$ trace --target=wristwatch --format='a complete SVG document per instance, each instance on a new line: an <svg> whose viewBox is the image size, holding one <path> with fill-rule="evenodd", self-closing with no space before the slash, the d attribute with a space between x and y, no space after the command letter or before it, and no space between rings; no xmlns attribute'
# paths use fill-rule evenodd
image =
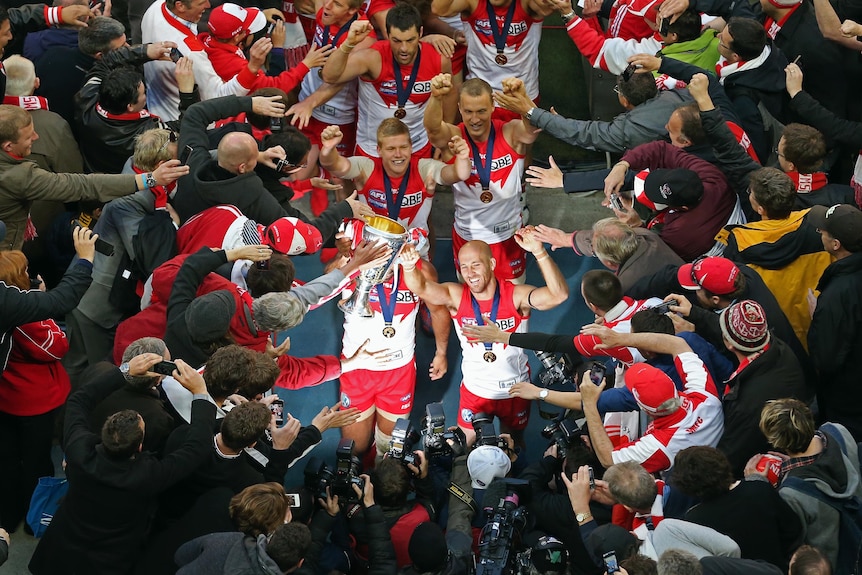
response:
<svg viewBox="0 0 862 575"><path fill-rule="evenodd" d="M525 116L529 122L532 118L532 115L533 113L536 109L536 107L532 107L525 115Z"/></svg>
<svg viewBox="0 0 862 575"><path fill-rule="evenodd" d="M544 400L548 397L549 393L549 389L542 389L539 393L539 399Z"/></svg>
<svg viewBox="0 0 862 575"><path fill-rule="evenodd" d="M561 15L561 19L567 24L573 19L576 17L576 13L573 10L569 12Z"/></svg>
<svg viewBox="0 0 862 575"><path fill-rule="evenodd" d="M592 516L590 512L586 512L588 513L577 513L576 516L576 521L577 521L579 525L584 523L587 521L592 519Z"/></svg>
<svg viewBox="0 0 862 575"><path fill-rule="evenodd" d="M119 369L124 378L127 379L131 376L129 374L130 370L130 364L127 362L123 362L119 367Z"/></svg>

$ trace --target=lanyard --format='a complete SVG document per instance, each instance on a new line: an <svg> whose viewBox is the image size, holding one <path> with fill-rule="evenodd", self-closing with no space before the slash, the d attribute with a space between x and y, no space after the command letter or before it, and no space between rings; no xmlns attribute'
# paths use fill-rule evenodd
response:
<svg viewBox="0 0 862 575"><path fill-rule="evenodd" d="M357 20L359 14L354 14L352 18L339 29L334 38L330 44L334 48L343 35L349 31L350 26L353 22ZM321 45L329 43L330 33L330 26L327 26L322 30L323 40Z"/></svg>
<svg viewBox="0 0 862 575"><path fill-rule="evenodd" d="M489 317L489 322L494 323L497 317L500 300L500 290L499 281L497 281L491 311ZM479 304L471 292L470 297L475 319L478 325L481 326L485 325L480 308ZM493 344L485 342L484 347L488 352L492 349Z"/></svg>
<svg viewBox="0 0 862 575"><path fill-rule="evenodd" d="M397 265L393 267L393 284L392 293L389 299L386 298L383 283L377 284L376 288L378 295L378 299L386 327L391 327L393 321L395 308L397 303L398 289L399 286L398 267Z"/></svg>
<svg viewBox="0 0 862 575"><path fill-rule="evenodd" d="M502 54L506 45L506 41L510 27L514 14L516 3L520 0L512 0L507 12L504 22L502 31L497 28L496 14L490 0L486 0L486 5L489 18L489 24L496 48L498 54Z"/></svg>
<svg viewBox="0 0 862 575"><path fill-rule="evenodd" d="M398 191L397 196L393 201L392 186L391 181L384 168L383 173L384 186L387 204L388 217L394 220L398 220L403 201L406 193L409 178L410 168L408 163L408 169L405 173L402 179Z"/></svg>
<svg viewBox="0 0 862 575"><path fill-rule="evenodd" d="M494 124L491 123L490 133L487 141L485 163L482 162L480 153L476 144L470 136L468 132L465 130L468 142L472 150L473 162L476 169L479 180L483 190L488 190L490 185L490 180L492 168L492 157L495 139L495 131Z"/></svg>
<svg viewBox="0 0 862 575"><path fill-rule="evenodd" d="M398 63L394 53L392 54L393 72L395 77L395 81L397 94L397 104L398 108L403 109L407 102L412 91L417 78L421 57L421 49L417 49L416 55L406 88L403 84L403 75L401 72L401 67Z"/></svg>

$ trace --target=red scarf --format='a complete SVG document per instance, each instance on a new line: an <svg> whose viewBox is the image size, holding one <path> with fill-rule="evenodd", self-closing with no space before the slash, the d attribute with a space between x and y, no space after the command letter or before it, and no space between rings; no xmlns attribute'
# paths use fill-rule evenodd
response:
<svg viewBox="0 0 862 575"><path fill-rule="evenodd" d="M139 112L127 112L120 114L114 114L106 111L98 102L95 107L96 112L102 117L106 119L125 121L136 121L141 119L154 118L158 120L158 116L152 115L148 110L144 109Z"/></svg>
<svg viewBox="0 0 862 575"><path fill-rule="evenodd" d="M810 174L804 174L796 171L786 172L786 175L793 180L797 193L806 193L818 190L822 188L828 184L828 182L826 174L822 172L817 172Z"/></svg>
<svg viewBox="0 0 862 575"><path fill-rule="evenodd" d="M47 99L43 97L30 95L32 96L5 96L3 100L3 104L10 105L22 108L26 110L37 110L39 109L48 110L49 108Z"/></svg>
<svg viewBox="0 0 862 575"><path fill-rule="evenodd" d="M168 196L174 192L174 191L178 182L174 181L166 186L156 186L150 189L155 198L155 202L154 207L157 209L166 209ZM133 171L137 174L148 173L133 164L132 166Z"/></svg>
<svg viewBox="0 0 862 575"><path fill-rule="evenodd" d="M774 40L788 19L798 8L802 6L801 2L794 6L788 11L780 21L776 22L773 18L768 16L765 21L764 26L769 37ZM788 7L777 4L772 0L769 0L772 5L778 8L784 9Z"/></svg>
<svg viewBox="0 0 862 575"><path fill-rule="evenodd" d="M763 349L749 356L747 356L741 360L737 369L731 374L727 380L729 382L735 378L749 365L758 358L770 348L771 343L767 343ZM727 382L726 385L724 395L731 393L731 386Z"/></svg>

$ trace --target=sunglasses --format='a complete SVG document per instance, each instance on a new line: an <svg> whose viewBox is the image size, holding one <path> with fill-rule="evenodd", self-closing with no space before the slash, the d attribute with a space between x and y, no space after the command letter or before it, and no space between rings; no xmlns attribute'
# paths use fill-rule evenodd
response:
<svg viewBox="0 0 862 575"><path fill-rule="evenodd" d="M174 131L170 130L168 138L164 143L159 149L156 156L160 156L164 152L165 152L169 144L174 143L175 145L178 141L178 134Z"/></svg>
<svg viewBox="0 0 862 575"><path fill-rule="evenodd" d="M290 174L299 170L306 168L308 164L295 164L291 163L288 159L284 158L285 159L279 159L276 163L275 169L279 172L285 174Z"/></svg>

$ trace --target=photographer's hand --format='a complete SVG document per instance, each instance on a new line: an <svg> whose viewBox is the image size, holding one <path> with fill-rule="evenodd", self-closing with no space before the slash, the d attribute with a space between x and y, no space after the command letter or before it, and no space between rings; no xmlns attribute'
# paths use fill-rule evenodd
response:
<svg viewBox="0 0 862 575"><path fill-rule="evenodd" d="M276 426L274 413L272 416L270 427L270 431L272 438L272 445L274 450L285 450L290 447L297 437L301 427L300 421L287 413L284 425L280 429Z"/></svg>
<svg viewBox="0 0 862 575"><path fill-rule="evenodd" d="M584 465L579 468L577 472L572 474L571 480L563 472L561 475L563 481L566 486L570 502L574 513L586 515L585 519L579 523L583 524L593 520L589 505L590 499L589 470L589 466Z"/></svg>
<svg viewBox="0 0 862 575"><path fill-rule="evenodd" d="M412 463L407 465L408 470L416 477L420 479L424 479L427 477L429 469L429 464L424 452L420 450L417 450L413 452L419 463L418 467Z"/></svg>
<svg viewBox="0 0 862 575"><path fill-rule="evenodd" d="M319 498L318 502L321 506L331 517L335 517L340 512L339 499L337 495L332 496L330 487L326 487L326 499Z"/></svg>
<svg viewBox="0 0 862 575"><path fill-rule="evenodd" d="M357 485L352 484L351 487L356 495L361 498L362 505L367 508L375 505L374 496L374 488L370 476L366 474L363 474L359 477L364 480L364 486L361 491Z"/></svg>

